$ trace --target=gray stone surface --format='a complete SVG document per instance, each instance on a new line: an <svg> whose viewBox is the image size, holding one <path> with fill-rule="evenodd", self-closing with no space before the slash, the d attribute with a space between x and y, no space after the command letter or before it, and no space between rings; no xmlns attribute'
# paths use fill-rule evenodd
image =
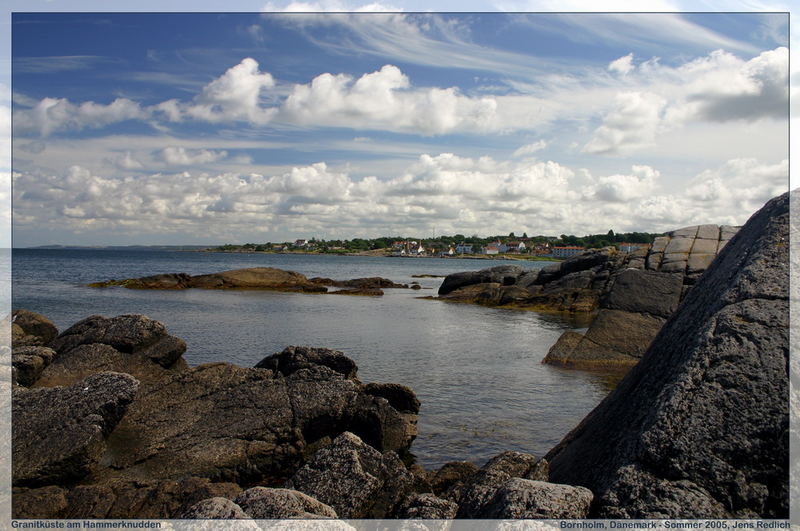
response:
<svg viewBox="0 0 800 531"><path fill-rule="evenodd" d="M499 488L509 479L528 477L538 479L546 478L547 468L540 463L540 459L533 455L514 451L508 451L500 454L491 459L474 475L461 485L447 493L447 497L456 502L459 506L457 518L482 518L488 505L492 500Z"/></svg>
<svg viewBox="0 0 800 531"><path fill-rule="evenodd" d="M732 517L787 518L789 481L788 416L788 193L773 200L751 218L719 256L713 268L701 277L640 362L616 389L549 454L552 481L585 486L596 494L591 516L617 518L699 518Z"/></svg>
<svg viewBox="0 0 800 531"><path fill-rule="evenodd" d="M287 488L298 490L332 507L341 518L382 518L391 513L408 492L414 480L394 452L381 453L350 432L346 432L335 438L332 443L316 452L309 462L299 470L286 484Z"/></svg>
<svg viewBox="0 0 800 531"><path fill-rule="evenodd" d="M673 237L669 242L664 250L665 256L665 260L667 260L670 254L677 254L690 252L695 240L693 237Z"/></svg>
<svg viewBox="0 0 800 531"><path fill-rule="evenodd" d="M246 514L255 519L304 519L327 518L338 518L333 508L301 492L295 490L278 488L253 487L239 494L234 501Z"/></svg>
<svg viewBox="0 0 800 531"><path fill-rule="evenodd" d="M226 520L239 519L246 519L250 518L237 504L228 499L220 497L216 497L200 501L189 508L178 517L181 519L222 519Z"/></svg>
<svg viewBox="0 0 800 531"><path fill-rule="evenodd" d="M346 356L342 352L326 348L318 348L303 346L289 346L281 352L267 357L260 361L255 367L269 369L287 376L301 369L320 365L325 366L341 374L346 378L353 379L357 377L357 367L354 361Z"/></svg>
<svg viewBox="0 0 800 531"><path fill-rule="evenodd" d="M55 351L48 347L38 346L25 346L13 348L12 359L12 366L15 368L16 380L20 385L28 387L32 385L40 377L42 372L52 361L56 355Z"/></svg>
<svg viewBox="0 0 800 531"><path fill-rule="evenodd" d="M705 225L699 225L696 238L700 239L713 240L719 240L720 234L720 228L718 225L709 224Z"/></svg>
<svg viewBox="0 0 800 531"><path fill-rule="evenodd" d="M518 266L512 265L504 265L484 269L477 271L456 273L447 276L442 283L438 291L438 295L445 295L457 289L464 287L482 283L497 283L501 285L510 285L515 283L524 270Z"/></svg>
<svg viewBox="0 0 800 531"><path fill-rule="evenodd" d="M665 321L664 318L653 316L647 314L608 309L601 309L592 325L586 333L584 337L594 343L615 352L638 358L642 356L658 333Z"/></svg>
<svg viewBox="0 0 800 531"><path fill-rule="evenodd" d="M108 467L98 476L132 478L143 476L162 479L175 479L191 475L226 481L275 484L288 478L301 463L308 445L326 437L333 437L345 430L355 431L381 450L408 448L416 433L413 417L399 413L384 400L363 393L360 382L351 380L325 366L299 369L286 378L264 369L243 368L223 363L202 365L149 384L109 439Z"/></svg>
<svg viewBox="0 0 800 531"><path fill-rule="evenodd" d="M100 460L106 448L105 439L121 419L137 392L139 384L131 375L115 373L101 373L89 377L73 386L19 391L14 394L12 417L13 484L21 486L37 486L78 481L87 475Z"/></svg>
<svg viewBox="0 0 800 531"><path fill-rule="evenodd" d="M683 228L674 230L667 234L673 238L681 238L679 237L688 238L693 238L697 237L699 226L691 226Z"/></svg>
<svg viewBox="0 0 800 531"><path fill-rule="evenodd" d="M12 344L14 347L27 346L49 346L53 339L58 335L58 331L54 324L47 318L37 313L24 309L17 309L12 314Z"/></svg>
<svg viewBox="0 0 800 531"><path fill-rule="evenodd" d="M701 239L699 238L695 240L691 250L691 255L700 254L715 254L718 246L718 239Z"/></svg>
<svg viewBox="0 0 800 531"><path fill-rule="evenodd" d="M670 316L677 308L680 298L682 279L680 275L628 269L622 272L616 276L611 290L602 303L603 308L643 313L666 318Z"/></svg>
<svg viewBox="0 0 800 531"><path fill-rule="evenodd" d="M511 478L498 488L493 497L476 517L494 519L584 519L588 517L590 504L593 498L591 491L583 487L570 486L517 478Z"/></svg>
<svg viewBox="0 0 800 531"><path fill-rule="evenodd" d="M165 377L176 371L187 369L186 363L181 359L168 369L155 362L145 353L124 353L108 345L99 343L80 345L59 354L53 362L43 370L35 385L39 387L46 387L70 385L92 374L105 371L117 372L130 374L142 383Z"/></svg>
<svg viewBox="0 0 800 531"><path fill-rule="evenodd" d="M715 254L702 254L692 253L688 259L687 274L692 275L692 274L705 271L713 261L716 256Z"/></svg>
<svg viewBox="0 0 800 531"><path fill-rule="evenodd" d="M409 496L404 500L395 514L395 518L402 519L446 520L455 518L458 508L456 504L451 501L441 498L429 493L413 494Z"/></svg>

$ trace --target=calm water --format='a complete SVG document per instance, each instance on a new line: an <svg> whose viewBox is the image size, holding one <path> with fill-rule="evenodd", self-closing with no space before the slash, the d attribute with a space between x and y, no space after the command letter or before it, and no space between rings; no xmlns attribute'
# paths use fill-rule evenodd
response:
<svg viewBox="0 0 800 531"><path fill-rule="evenodd" d="M433 467L455 459L481 463L501 451L515 449L543 455L609 392L608 378L599 374L562 370L539 363L563 330L579 328L584 324L561 317L418 299L435 293L442 278L411 278L418 274L444 274L512 263L454 259L427 259L141 251L70 250L15 250L13 257L13 308L25 308L47 315L62 330L88 315L144 314L165 323L171 333L187 341L186 359L192 365L221 360L248 367L291 344L338 348L357 362L361 381L394 382L413 387L422 403L418 437L411 449L423 466ZM263 265L337 279L380 276L406 284L416 279L426 290L385 290L385 297L357 297L269 292L181 291L139 291L120 288L94 289L83 286L88 282L174 272L196 274ZM539 268L547 263L520 263L525 268Z"/></svg>

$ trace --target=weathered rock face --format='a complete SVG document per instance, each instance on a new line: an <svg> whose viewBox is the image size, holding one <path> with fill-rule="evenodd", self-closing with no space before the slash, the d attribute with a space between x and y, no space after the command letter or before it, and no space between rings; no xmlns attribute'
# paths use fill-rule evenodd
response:
<svg viewBox="0 0 800 531"><path fill-rule="evenodd" d="M191 507L203 500L214 498L230 499L236 497L241 491L240 486L230 483L213 483L203 478L192 477L176 481L156 481L141 479L130 481L112 481L100 485L94 484L69 487L50 486L37 488L15 488L13 492L13 518L77 519L82 518L113 519L181 517ZM206 512L207 516L196 514L198 518L218 518ZM205 510L210 509L207 503Z"/></svg>
<svg viewBox="0 0 800 531"><path fill-rule="evenodd" d="M77 481L89 474L101 459L106 448L106 438L123 416L138 390L139 384L131 375L115 373L101 373L89 377L73 386L18 391L14 393L12 416L13 484L19 486L36 486Z"/></svg>
<svg viewBox="0 0 800 531"><path fill-rule="evenodd" d="M222 363L202 365L149 384L109 439L108 469L97 477L145 477L171 479L194 475L225 481L274 484L288 477L302 462L307 444L348 430L358 433L372 445L383 450L405 450L415 436L415 427L384 400L365 394L359 382L347 379L325 366L300 369L286 377L264 369L248 369Z"/></svg>
<svg viewBox="0 0 800 531"><path fill-rule="evenodd" d="M550 480L584 486L596 493L592 516L618 518L788 518L789 457L788 444L788 285L789 281L788 236L789 198L788 193L769 202L734 236L665 325L638 365L631 370L616 389L546 457L551 461ZM685 247L665 244L662 261ZM695 228L695 235L710 233L707 229Z"/></svg>
<svg viewBox="0 0 800 531"><path fill-rule="evenodd" d="M13 348L12 361L16 382L21 385L27 387L33 384L40 376L42 372L52 361L57 353L54 350L47 347L37 346L25 346Z"/></svg>
<svg viewBox="0 0 800 531"><path fill-rule="evenodd" d="M486 505L480 517L494 519L582 519L587 518L593 495L587 488L563 485L518 478L511 478L498 488L493 497Z"/></svg>
<svg viewBox="0 0 800 531"><path fill-rule="evenodd" d="M532 455L520 452L510 451L499 454L486 463L482 468L463 483L455 483L443 496L454 501L459 505L457 518L487 518L489 505L500 487L511 478L524 478L545 481L547 477L547 462Z"/></svg>
<svg viewBox="0 0 800 531"><path fill-rule="evenodd" d="M180 519L222 519L226 520L241 519L246 519L251 518L236 504L227 498L215 497L203 500L195 504L180 515Z"/></svg>
<svg viewBox="0 0 800 531"><path fill-rule="evenodd" d="M41 386L69 385L92 374L103 371L124 372L132 375L142 382L154 380L187 368L182 356L186 349L186 343L179 338L169 335L164 324L142 315L123 315L112 318L92 316L73 325L52 341L52 346L57 353L54 359L41 373L34 385Z"/></svg>
<svg viewBox="0 0 800 531"><path fill-rule="evenodd" d="M299 470L286 484L287 488L298 490L332 507L341 518L379 518L391 512L413 485L413 477L406 469L395 453L390 451L381 453L352 433L346 432L337 437L331 444L319 450L306 465Z"/></svg>
<svg viewBox="0 0 800 531"><path fill-rule="evenodd" d="M441 498L429 493L413 494L409 496L404 500L395 513L395 517L399 519L411 519L444 520L455 518L458 508L456 504L451 501Z"/></svg>
<svg viewBox="0 0 800 531"><path fill-rule="evenodd" d="M513 285L524 271L520 266L504 265L484 269L476 272L465 272L448 275L444 280L438 291L439 295L446 295L460 288L476 284L491 283L496 283L502 285Z"/></svg>
<svg viewBox="0 0 800 531"><path fill-rule="evenodd" d="M12 336L12 344L14 347L29 346L49 346L50 342L58 335L58 331L53 322L41 315L31 311L23 309L17 309L12 314L12 322L11 326Z"/></svg>
<svg viewBox="0 0 800 531"><path fill-rule="evenodd" d="M76 324L52 342L55 351L44 347L23 347L17 359L20 379L33 381L39 365L26 358L54 358L30 390L18 386L14 394L14 458L15 510L18 517L87 518L163 518L176 515L202 500L216 497L235 498L241 488L236 485L279 485L298 470L309 456L344 431L354 432L380 451L406 451L416 435L416 413L420 406L411 389L391 384L364 385L357 379L357 365L339 351L295 346L263 360L260 368L243 368L224 363L210 364L188 369L180 356L186 344L167 334L164 326L143 316L129 315L109 319L95 315ZM130 374L98 372L70 387L45 386L114 366ZM214 486L233 485L235 489L180 484L192 477ZM231 506L203 508L209 514L221 514ZM129 374L146 375L141 384Z"/></svg>
<svg viewBox="0 0 800 531"><path fill-rule="evenodd" d="M329 506L299 491L288 489L279 489L259 487L254 487L243 492L233 500L248 516L257 519L292 519L337 518L336 512Z"/></svg>
<svg viewBox="0 0 800 531"><path fill-rule="evenodd" d="M265 368L288 376L301 369L307 369L316 366L325 366L340 374L347 379L357 379L357 367L354 361L346 356L340 351L324 348L318 348L302 346L289 346L281 352L268 356L255 365L256 368Z"/></svg>

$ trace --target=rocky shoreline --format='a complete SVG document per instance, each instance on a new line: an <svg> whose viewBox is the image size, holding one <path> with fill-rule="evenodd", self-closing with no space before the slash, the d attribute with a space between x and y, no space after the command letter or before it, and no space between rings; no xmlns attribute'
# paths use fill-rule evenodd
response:
<svg viewBox="0 0 800 531"><path fill-rule="evenodd" d="M510 265L448 275L440 286L437 300L546 312L586 313L593 320L585 334L567 331L549 351L543 362L570 368L629 368L637 363L667 320L675 311L717 255L737 232L738 227L701 225L671 231L656 239L651 248L624 254L613 248L592 250L536 271L527 271L517 266Z"/></svg>
<svg viewBox="0 0 800 531"><path fill-rule="evenodd" d="M168 333L164 325L141 315L90 316L60 333L45 317L21 309L13 313L13 517L18 518L496 518L787 518L789 501L788 322L788 193L767 203L725 246L719 226L713 261L693 250L711 248L708 225L670 234L662 249L625 257L599 252L532 275L499 268L445 278L440 296L471 288L476 301L549 302L561 310L584 311L615 312L660 318L653 342L639 356L622 353L639 361L617 388L545 457L505 451L481 466L456 461L430 471L403 460L414 440L421 405L411 389L397 384L360 382L355 362L342 353L325 348L289 347L249 368L218 362L189 368L183 358L186 343ZM587 338L598 345L592 326L583 339L575 339L567 361ZM193 287L194 280L169 276L157 281ZM197 284L229 287L226 274Z"/></svg>

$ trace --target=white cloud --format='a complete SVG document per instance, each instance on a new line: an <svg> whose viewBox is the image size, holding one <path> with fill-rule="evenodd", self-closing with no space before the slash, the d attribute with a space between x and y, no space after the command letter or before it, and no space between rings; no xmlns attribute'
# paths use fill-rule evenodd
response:
<svg viewBox="0 0 800 531"><path fill-rule="evenodd" d="M624 203L643 199L652 195L655 191L660 172L646 165L633 165L631 174L624 175L620 174L599 177L594 185L587 190L589 196L602 201Z"/></svg>
<svg viewBox="0 0 800 531"><path fill-rule="evenodd" d="M60 176L32 171L16 174L14 191L16 228L30 239L47 227L58 227L71 233L136 234L139 238L157 234L175 234L176 240L197 241L200 233L207 242L225 237L237 241L263 241L315 235L325 237L379 236L390 232L428 234L434 224L440 233L476 233L486 235L515 231L533 234L583 234L614 231L662 231L699 223L742 224L765 200L786 190L788 162L765 163L752 159L736 159L696 175L685 192L677 195L665 192L658 169L635 164L627 174L587 175L590 185L583 188L575 170L553 161L499 161L487 156L474 158L446 153L422 156L405 171L387 180L374 177L356 178L323 162L294 168L274 175L194 172L160 173L121 178L105 177L76 165Z"/></svg>
<svg viewBox="0 0 800 531"><path fill-rule="evenodd" d="M187 165L202 164L216 161L226 157L227 151L217 151L204 149L196 150L188 150L183 147L168 146L159 152L158 158L162 160L169 165Z"/></svg>
<svg viewBox="0 0 800 531"><path fill-rule="evenodd" d="M48 98L41 99L32 109L15 111L14 126L17 133L38 133L42 136L47 136L56 131L69 130L79 130L85 128L98 128L114 123L134 119L146 119L150 114L137 103L125 98L118 98L109 104L101 104L89 101L76 105L63 98Z"/></svg>
<svg viewBox="0 0 800 531"><path fill-rule="evenodd" d="M187 108L186 112L190 117L211 122L215 122L243 120L256 124L263 124L269 122L276 110L262 107L260 103L261 90L274 87L275 81L269 73L259 71L259 63L251 58L245 58L238 64L227 70L223 75L204 87L202 93L195 98L195 103Z"/></svg>
<svg viewBox="0 0 800 531"><path fill-rule="evenodd" d="M608 66L608 70L614 72L618 72L624 75L632 71L635 67L632 62L633 60L633 53L630 53L627 55L619 58L611 62Z"/></svg>
<svg viewBox="0 0 800 531"><path fill-rule="evenodd" d="M113 158L111 162L118 168L124 170L139 169L143 168L143 164L132 155L130 151L126 151L124 154L120 154Z"/></svg>
<svg viewBox="0 0 800 531"><path fill-rule="evenodd" d="M614 109L605 118L603 124L595 132L593 137L583 148L584 152L595 154L617 154L626 153L653 144L661 118L662 111L667 102L664 98L656 94L648 92L625 92L617 95Z"/></svg>
<svg viewBox="0 0 800 531"><path fill-rule="evenodd" d="M473 98L462 95L456 88L428 88L412 89L409 79L394 65L385 65L379 70L362 76L356 80L347 75L325 73L316 77L308 84L295 86L283 105L279 119L302 125L346 127L420 133L429 135L468 130L487 131L499 129L496 117L497 101L493 98Z"/></svg>
<svg viewBox="0 0 800 531"><path fill-rule="evenodd" d="M520 157L520 156L533 154L546 148L548 144L548 142L542 139L541 139L533 143L522 146L513 152L513 157Z"/></svg>

